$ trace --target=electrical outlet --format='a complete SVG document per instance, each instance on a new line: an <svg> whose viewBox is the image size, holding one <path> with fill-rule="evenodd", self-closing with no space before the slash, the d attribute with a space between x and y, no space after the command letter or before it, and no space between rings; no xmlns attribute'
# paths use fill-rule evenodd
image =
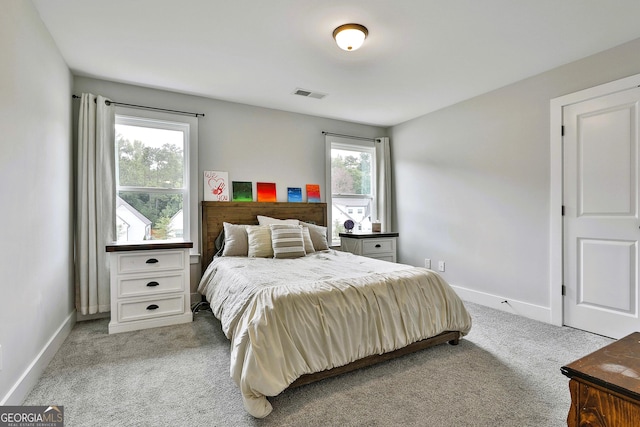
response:
<svg viewBox="0 0 640 427"><path fill-rule="evenodd" d="M445 261L439 261L438 264L438 270L441 272L445 272Z"/></svg>
<svg viewBox="0 0 640 427"><path fill-rule="evenodd" d="M428 269L432 268L431 267L431 259L427 258L425 258L424 263L424 267Z"/></svg>

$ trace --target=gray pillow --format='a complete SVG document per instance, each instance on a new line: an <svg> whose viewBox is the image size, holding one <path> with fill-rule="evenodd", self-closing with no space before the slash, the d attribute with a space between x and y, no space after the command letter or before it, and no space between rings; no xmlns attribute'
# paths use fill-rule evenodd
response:
<svg viewBox="0 0 640 427"><path fill-rule="evenodd" d="M310 235L315 251L328 250L329 246L327 239L327 227L317 225L303 222L301 220L300 225L309 228Z"/></svg>
<svg viewBox="0 0 640 427"><path fill-rule="evenodd" d="M237 225L224 222L223 224L225 237L224 246L222 256L248 256L248 238L246 229L247 225Z"/></svg>

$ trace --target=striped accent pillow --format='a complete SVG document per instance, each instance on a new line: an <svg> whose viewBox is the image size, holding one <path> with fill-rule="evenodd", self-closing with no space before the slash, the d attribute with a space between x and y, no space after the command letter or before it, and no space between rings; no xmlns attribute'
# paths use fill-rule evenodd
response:
<svg viewBox="0 0 640 427"><path fill-rule="evenodd" d="M293 258L302 257L306 255L304 248L304 243L302 231L302 227L298 225L276 224L270 224L272 245L274 254L274 258Z"/></svg>

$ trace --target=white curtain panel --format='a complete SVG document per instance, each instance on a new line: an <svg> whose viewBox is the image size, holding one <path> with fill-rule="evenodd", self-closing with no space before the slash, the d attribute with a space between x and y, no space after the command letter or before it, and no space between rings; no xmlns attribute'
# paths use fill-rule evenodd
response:
<svg viewBox="0 0 640 427"><path fill-rule="evenodd" d="M105 248L106 244L113 242L115 232L115 157L114 136L115 118L113 105L107 106L104 97L91 94L82 94L80 104L78 132L76 203L76 227L75 256L76 310L84 315L110 311L110 285L108 257Z"/></svg>
<svg viewBox="0 0 640 427"><path fill-rule="evenodd" d="M377 216L381 223L381 231L386 232L391 231L392 221L392 208L391 210L392 199L390 146L388 137L379 137L375 144L376 150L377 186Z"/></svg>

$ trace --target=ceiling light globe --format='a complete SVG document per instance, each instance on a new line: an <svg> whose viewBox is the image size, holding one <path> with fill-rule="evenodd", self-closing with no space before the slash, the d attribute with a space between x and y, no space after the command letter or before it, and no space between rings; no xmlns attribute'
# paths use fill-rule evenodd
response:
<svg viewBox="0 0 640 427"><path fill-rule="evenodd" d="M333 36L338 46L345 51L354 51L361 47L368 34L368 30L364 26L357 24L346 24L334 29Z"/></svg>

